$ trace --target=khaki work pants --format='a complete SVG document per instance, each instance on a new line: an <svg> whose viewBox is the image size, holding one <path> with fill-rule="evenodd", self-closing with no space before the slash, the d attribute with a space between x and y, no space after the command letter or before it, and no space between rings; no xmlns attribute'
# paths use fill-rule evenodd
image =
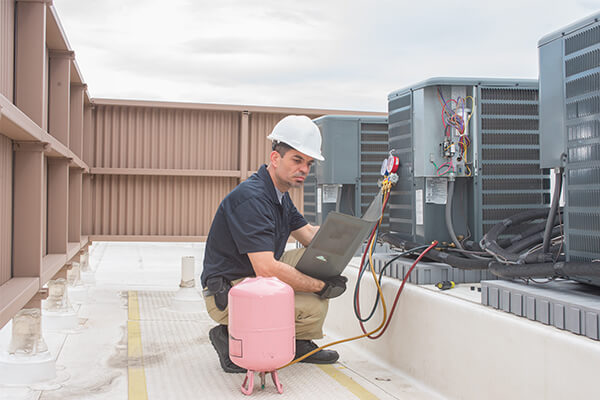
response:
<svg viewBox="0 0 600 400"><path fill-rule="evenodd" d="M313 293L299 292L295 292L295 317L296 339L305 340L319 339L323 337L322 327L328 310L328 299L322 299ZM216 322L224 325L228 325L228 307L222 311L217 308L214 300L214 296L209 296L205 298L206 309L211 318ZM296 265L305 249L294 249L296 250L286 251L281 257L280 261L292 266ZM232 281L233 285L241 282L244 278Z"/></svg>

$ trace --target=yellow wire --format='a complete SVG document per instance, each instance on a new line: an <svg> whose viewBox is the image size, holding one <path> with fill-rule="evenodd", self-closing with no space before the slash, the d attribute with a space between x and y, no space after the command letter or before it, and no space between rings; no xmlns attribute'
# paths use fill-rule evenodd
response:
<svg viewBox="0 0 600 400"><path fill-rule="evenodd" d="M336 341L327 344L319 347L279 368L280 369L287 367L303 360L321 350L334 345L360 339L373 334L381 330L387 321L387 308L381 287L379 283L374 269L374 265L372 259L373 246L376 241L374 237L368 250L371 272L378 290L381 300L383 308L383 318L381 324L374 330L361 335ZM384 198L391 189L392 184L387 179L382 182L382 194ZM383 211L378 223L381 224L383 217Z"/></svg>
<svg viewBox="0 0 600 400"><path fill-rule="evenodd" d="M468 126L468 124L473 114L474 102L474 98L471 96L466 96L465 99L465 107L466 105L466 99L468 99L470 98L472 102L471 112L468 117L466 125Z"/></svg>

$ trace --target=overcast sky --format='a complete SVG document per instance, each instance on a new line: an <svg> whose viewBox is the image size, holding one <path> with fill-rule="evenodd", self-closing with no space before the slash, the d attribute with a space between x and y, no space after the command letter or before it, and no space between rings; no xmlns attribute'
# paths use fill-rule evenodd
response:
<svg viewBox="0 0 600 400"><path fill-rule="evenodd" d="M450 76L538 78L537 42L543 36L600 10L598 0L504 0L500 1L382 0L361 1L353 0L263 0L257 1L207 0L53 0L92 97L237 104L385 111L390 92L434 76Z"/></svg>

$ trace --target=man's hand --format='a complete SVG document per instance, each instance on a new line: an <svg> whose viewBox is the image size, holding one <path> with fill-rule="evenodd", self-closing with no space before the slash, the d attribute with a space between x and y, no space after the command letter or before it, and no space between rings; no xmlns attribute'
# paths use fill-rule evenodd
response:
<svg viewBox="0 0 600 400"><path fill-rule="evenodd" d="M324 288L318 292L314 293L322 298L327 299L334 298L339 296L345 292L346 288L346 283L348 279L345 276L340 275L329 278L322 280L325 284Z"/></svg>

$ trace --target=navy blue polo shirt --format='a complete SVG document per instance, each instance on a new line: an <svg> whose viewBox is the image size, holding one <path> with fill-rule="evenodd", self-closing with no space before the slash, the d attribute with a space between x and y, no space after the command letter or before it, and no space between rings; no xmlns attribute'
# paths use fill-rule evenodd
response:
<svg viewBox="0 0 600 400"><path fill-rule="evenodd" d="M218 208L210 229L206 244L201 282L204 288L208 278L222 276L231 281L243 277L254 276L255 273L247 254L253 252L272 251L277 260L282 256L290 233L306 225L307 221L297 210L287 192L283 196L280 204L272 179L264 164L259 170L227 195Z"/></svg>

